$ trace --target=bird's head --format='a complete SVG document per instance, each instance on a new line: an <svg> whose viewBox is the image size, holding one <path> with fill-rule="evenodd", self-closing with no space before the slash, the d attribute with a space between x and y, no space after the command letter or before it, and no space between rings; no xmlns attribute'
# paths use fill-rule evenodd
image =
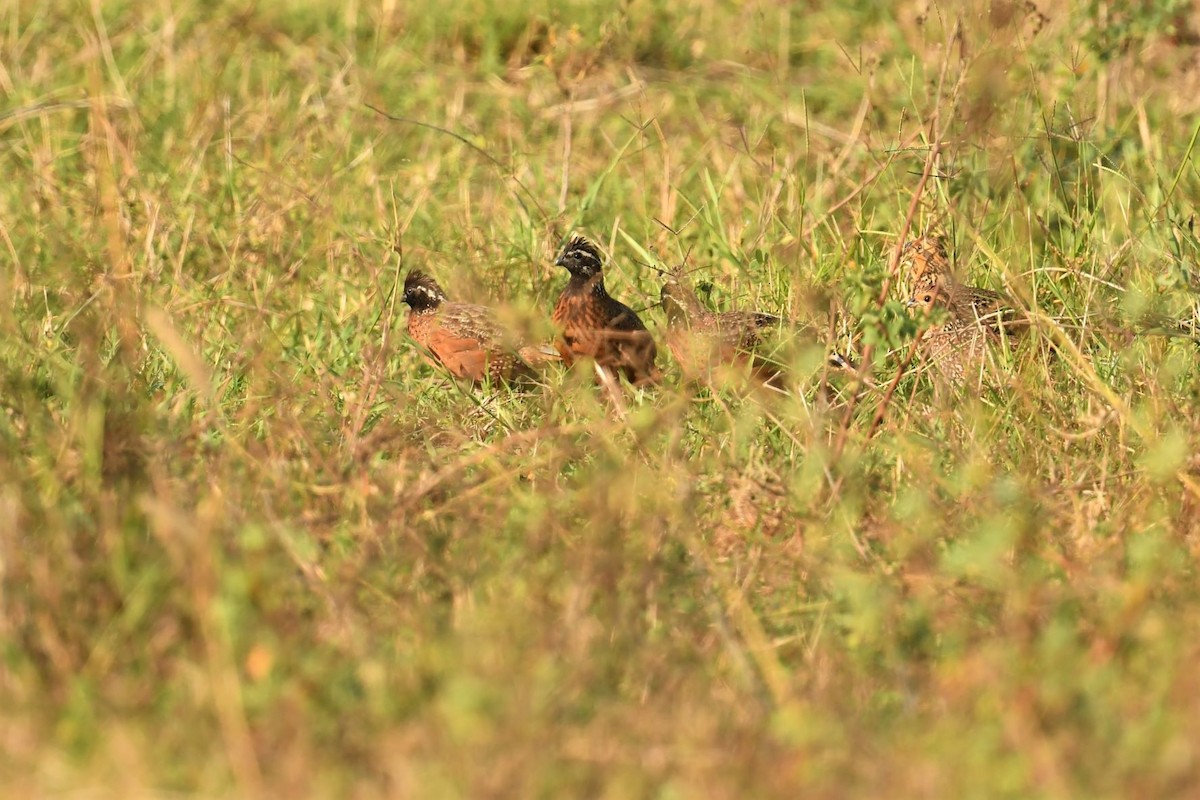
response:
<svg viewBox="0 0 1200 800"><path fill-rule="evenodd" d="M939 306L944 307L948 301L950 288L947 274L926 274L917 281L906 305L911 310L917 313L929 313Z"/></svg>
<svg viewBox="0 0 1200 800"><path fill-rule="evenodd" d="M566 268L573 277L590 278L600 273L603 267L603 262L598 248L584 237L578 236L572 238L556 261L556 265Z"/></svg>
<svg viewBox="0 0 1200 800"><path fill-rule="evenodd" d="M448 299L438 283L430 275L419 270L413 270L407 276L404 284L403 301L416 311L435 309Z"/></svg>

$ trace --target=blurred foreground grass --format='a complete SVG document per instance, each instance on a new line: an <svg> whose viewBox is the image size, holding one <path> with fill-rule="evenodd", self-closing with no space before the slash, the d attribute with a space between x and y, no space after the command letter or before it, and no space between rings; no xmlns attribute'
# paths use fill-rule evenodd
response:
<svg viewBox="0 0 1200 800"><path fill-rule="evenodd" d="M1135 332L1196 319L1198 26L1185 3L917 5L740 2L506 3L28 3L0 2L0 261L0 785L6 795L553 797L1169 797L1200 792L1200 593L1194 563L1200 535L1200 378L1194 341ZM820 355L797 350L794 392L770 399L681 386L664 351L669 383L614 415L585 376L549 373L546 388L524 394L464 389L427 367L404 336L396 282L419 265L461 297L506 304L540 332L565 277L552 255L570 231L589 231L614 255L608 285L657 327L658 274L639 264L690 262L718 305L754 306L814 321L841 347L874 352L875 389L822 373ZM948 232L963 273L1037 311L1039 338L1004 356L1009 378L977 395L940 394L915 370L886 391L915 331L896 292L884 293L890 251L904 227ZM926 163L932 172L908 217Z"/></svg>

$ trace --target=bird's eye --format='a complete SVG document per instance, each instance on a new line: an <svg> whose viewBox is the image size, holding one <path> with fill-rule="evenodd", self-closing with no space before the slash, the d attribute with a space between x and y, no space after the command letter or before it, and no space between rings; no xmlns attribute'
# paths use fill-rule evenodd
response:
<svg viewBox="0 0 1200 800"><path fill-rule="evenodd" d="M922 299L922 302L927 303L931 303L933 299L932 295L930 294L925 294Z"/></svg>

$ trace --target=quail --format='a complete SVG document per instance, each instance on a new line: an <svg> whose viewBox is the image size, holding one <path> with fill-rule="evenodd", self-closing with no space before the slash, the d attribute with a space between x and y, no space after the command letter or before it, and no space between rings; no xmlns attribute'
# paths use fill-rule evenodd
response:
<svg viewBox="0 0 1200 800"><path fill-rule="evenodd" d="M944 311L944 318L926 329L921 335L920 347L925 358L950 383L964 384L970 374L977 372L991 349L1000 344L1003 338L1019 338L1028 327L1028 322L1019 316L1006 296L997 292L960 283L951 270L945 247L939 238L925 236L906 243L902 251L901 264L907 270L911 291L907 304L911 310L928 315L939 309Z"/></svg>
<svg viewBox="0 0 1200 800"><path fill-rule="evenodd" d="M783 367L769 352L771 344L790 328L781 317L763 312L740 310L713 312L704 306L679 268L670 272L661 290L661 301L668 320L667 345L687 377L710 374L713 367L719 364L746 364L755 379L776 388L782 388ZM831 366L846 369L853 369L849 359L837 353L830 353L828 360Z"/></svg>
<svg viewBox="0 0 1200 800"><path fill-rule="evenodd" d="M449 301L444 291L432 277L419 270L413 270L405 278L403 301L410 306L406 330L433 361L456 377L478 382L489 381L496 383L532 377L535 367L553 358L541 348L527 344L500 324L494 312L488 307L469 303Z"/></svg>
<svg viewBox="0 0 1200 800"><path fill-rule="evenodd" d="M710 374L714 366L722 364L746 364L753 376L764 383L777 386L782 368L764 353L767 340L780 331L784 320L775 315L753 311L731 311L715 313L704 306L680 270L670 272L661 290L661 302L668 321L666 340L669 349L687 378Z"/></svg>
<svg viewBox="0 0 1200 800"><path fill-rule="evenodd" d="M559 332L558 349L564 362L569 366L579 360L592 360L604 378L614 381L618 374L634 385L659 383L661 375L655 363L657 354L655 342L636 312L609 295L605 286L602 257L597 247L585 238L578 236L571 239L555 263L570 272L569 281L559 296L552 314L552 320Z"/></svg>

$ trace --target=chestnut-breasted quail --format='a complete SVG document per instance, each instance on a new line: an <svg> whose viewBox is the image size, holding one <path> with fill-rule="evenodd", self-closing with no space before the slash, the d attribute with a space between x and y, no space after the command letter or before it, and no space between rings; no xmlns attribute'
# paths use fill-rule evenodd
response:
<svg viewBox="0 0 1200 800"><path fill-rule="evenodd" d="M558 298L551 317L559 331L558 350L568 366L581 359L593 361L606 377L613 378L620 373L633 385L659 382L660 373L655 364L657 350L654 340L638 316L632 309L611 297L605 287L602 258L597 247L583 237L573 237L556 261L556 265L566 268L570 274L570 279Z"/></svg>
<svg viewBox="0 0 1200 800"><path fill-rule="evenodd" d="M479 382L486 380L497 382L526 378L534 374L534 367L555 358L540 347L527 344L518 336L502 327L491 309L481 305L450 301L437 282L426 273L414 269L405 279L403 299L410 307L407 325L408 334L420 345L435 364L443 367L456 377Z"/></svg>

